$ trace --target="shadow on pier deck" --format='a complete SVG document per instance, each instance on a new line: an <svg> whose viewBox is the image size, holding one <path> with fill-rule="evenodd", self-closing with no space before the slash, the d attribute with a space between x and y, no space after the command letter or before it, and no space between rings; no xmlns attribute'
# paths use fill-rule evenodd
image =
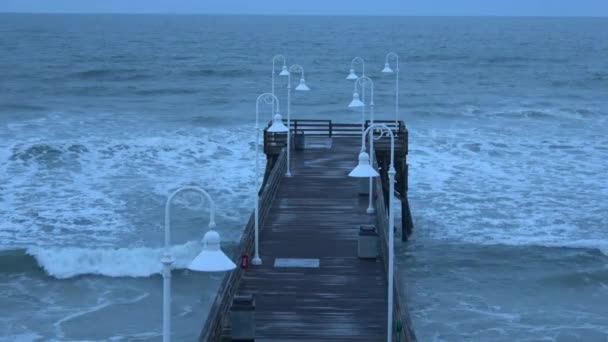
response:
<svg viewBox="0 0 608 342"><path fill-rule="evenodd" d="M346 176L355 165L360 146L361 125L337 125L323 121L293 121L294 143L291 158L292 178L283 177L286 168L285 135L265 132L265 151L268 157L267 172L260 194L260 248L263 265L240 269L227 274L201 334L200 341L230 341L230 326L229 311L234 295L252 295L255 299L255 341L386 341L387 284L386 269L388 215L386 208L388 197L384 195L385 176L377 179L375 197L376 215L366 215L367 196L359 196L360 180ZM359 226L363 224L376 224L380 239L380 257L376 259L361 259L356 256ZM397 341L416 341L407 311L400 301L398 281L395 285L394 336ZM407 169L407 132L402 122L397 125L392 124L400 143L396 150L397 170L401 172L402 192L395 195L406 197ZM246 228L236 257L253 252L253 217ZM375 147L381 173L388 167L387 144L379 140ZM402 201L406 206L403 234L407 237L411 230L408 201ZM296 262L295 266L280 266L280 262Z"/></svg>

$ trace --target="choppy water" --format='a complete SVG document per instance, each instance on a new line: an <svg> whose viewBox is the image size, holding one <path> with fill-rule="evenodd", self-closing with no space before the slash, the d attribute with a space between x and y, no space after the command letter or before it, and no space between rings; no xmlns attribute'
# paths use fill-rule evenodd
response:
<svg viewBox="0 0 608 342"><path fill-rule="evenodd" d="M608 19L261 17L54 15L0 15L0 296L3 310L0 322L1 340L157 340L160 334L161 286L159 257L162 232L162 208L167 194L179 185L194 183L207 187L219 205L218 228L227 242L237 242L252 205L255 98L270 89L270 58L277 52L304 66L311 93L295 95L292 115L299 118L329 118L344 122L358 122L360 115L346 110L353 85L344 79L352 56L364 56L368 75L375 80L377 118L393 118L393 82L381 74L385 53L393 49L402 56L401 111L410 128L410 194L416 229L412 243L399 246L399 266L417 332L422 341L604 340L608 339L608 182ZM195 338L220 276L195 274L177 270L174 279L175 332L185 341ZM175 207L174 237L179 267L195 252L208 219L197 198L184 196ZM284 81L279 79L276 91L284 103Z"/></svg>

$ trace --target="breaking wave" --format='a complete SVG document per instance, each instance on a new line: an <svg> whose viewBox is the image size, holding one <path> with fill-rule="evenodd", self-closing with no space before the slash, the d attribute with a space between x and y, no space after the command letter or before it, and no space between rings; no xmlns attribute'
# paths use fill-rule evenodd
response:
<svg viewBox="0 0 608 342"><path fill-rule="evenodd" d="M141 247L125 248L102 248L98 249L74 247L33 247L28 249L9 250L0 252L0 272L17 273L41 269L48 275L58 279L65 279L83 275L97 275L111 277L148 277L161 272L162 268L160 261L163 252L162 248ZM201 249L201 242L188 242L182 245L175 245L170 248L174 259L174 268L182 269L186 267L189 261L193 259Z"/></svg>

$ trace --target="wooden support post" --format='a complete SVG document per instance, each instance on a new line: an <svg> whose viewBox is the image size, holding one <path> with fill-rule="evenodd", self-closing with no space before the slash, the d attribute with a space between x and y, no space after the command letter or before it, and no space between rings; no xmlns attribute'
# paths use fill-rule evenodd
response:
<svg viewBox="0 0 608 342"><path fill-rule="evenodd" d="M410 208L409 203L407 196L402 200L402 241L407 241L409 237L413 231L413 222Z"/></svg>

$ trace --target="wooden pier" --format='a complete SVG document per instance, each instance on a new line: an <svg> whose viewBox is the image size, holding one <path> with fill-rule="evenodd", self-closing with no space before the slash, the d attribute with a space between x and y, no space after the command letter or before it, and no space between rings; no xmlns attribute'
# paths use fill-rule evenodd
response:
<svg viewBox="0 0 608 342"><path fill-rule="evenodd" d="M260 246L262 265L236 269L226 275L199 337L200 341L231 341L230 308L235 295L252 295L255 300L255 341L386 341L387 313L387 264L388 188L386 172L390 158L390 142L387 137L376 141L374 148L380 175L375 181L374 203L377 214L367 215L368 197L359 195L360 179L346 176L356 164L361 142L361 125L349 124L335 124L328 120L294 120L291 125L292 137L291 169L293 177L284 177L286 169L286 134L264 132L264 150L267 156L267 166L263 185L260 191ZM395 159L397 173L396 182L396 194L402 205L402 236L405 241L412 230L411 217L407 200L407 131L403 122L382 122L390 126L396 138ZM400 299L399 281L395 280L394 335L396 341L416 341L408 313ZM362 259L357 256L359 227L366 224L375 225L378 229L380 253L377 259ZM253 255L253 215L248 223L234 259Z"/></svg>

